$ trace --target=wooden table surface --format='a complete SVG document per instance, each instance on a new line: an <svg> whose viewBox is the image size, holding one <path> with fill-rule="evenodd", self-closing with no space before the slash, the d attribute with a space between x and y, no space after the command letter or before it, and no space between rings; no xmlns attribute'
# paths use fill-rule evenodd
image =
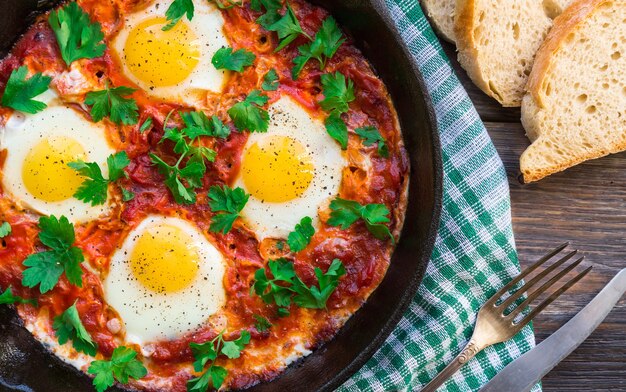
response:
<svg viewBox="0 0 626 392"><path fill-rule="evenodd" d="M520 121L520 110L502 107L475 87L459 65L452 45L444 43L444 47L458 75L474 103L504 163L510 186L514 234L522 267L530 265L547 250L568 241L587 258L579 270L593 264L591 273L541 314L534 323L538 343L554 332L588 303L618 271L626 267L626 152L586 163L547 178L535 184L523 185L519 182L519 156L529 144ZM572 354L543 379L544 391L626 391L626 301L622 299L601 326Z"/></svg>

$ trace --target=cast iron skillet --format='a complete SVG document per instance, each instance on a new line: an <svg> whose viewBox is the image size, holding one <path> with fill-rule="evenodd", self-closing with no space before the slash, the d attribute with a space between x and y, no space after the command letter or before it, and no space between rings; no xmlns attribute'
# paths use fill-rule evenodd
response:
<svg viewBox="0 0 626 392"><path fill-rule="evenodd" d="M334 339L309 356L288 368L286 372L274 381L253 387L249 391L302 391L331 390L340 385L369 359L393 329L416 292L424 273L434 244L441 206L442 168L438 135L433 108L427 95L423 79L394 26L383 0L311 0L330 11L370 61L387 86L397 109L406 145L410 155L411 171L408 210L402 236L386 276L381 284L368 301L350 320ZM44 349L22 326L12 309L2 305L0 309L0 390L21 391L63 392L92 390L91 380L63 363ZM6 53L18 35L30 25L35 10L43 8L54 1L38 0L0 0L0 58Z"/></svg>

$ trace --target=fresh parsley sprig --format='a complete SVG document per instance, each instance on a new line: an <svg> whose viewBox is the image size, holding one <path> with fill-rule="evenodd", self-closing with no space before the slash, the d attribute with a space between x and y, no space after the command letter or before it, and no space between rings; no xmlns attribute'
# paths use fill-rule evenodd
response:
<svg viewBox="0 0 626 392"><path fill-rule="evenodd" d="M102 56L106 50L106 46L102 41L104 37L100 24L96 22L91 22L89 15L75 2L71 2L56 11L51 11L48 21L57 38L63 60L69 66L73 61L84 58L90 59Z"/></svg>
<svg viewBox="0 0 626 392"><path fill-rule="evenodd" d="M36 306L38 302L34 299L26 299L12 294L12 289L10 285L4 292L0 294L0 304L14 304L18 303L25 304L30 304Z"/></svg>
<svg viewBox="0 0 626 392"><path fill-rule="evenodd" d="M193 343L189 343L195 360L193 365L196 372L205 372L199 377L191 379L187 382L187 391L192 392L206 392L210 386L218 390L221 387L227 375L227 369L215 365L215 360L221 355L231 359L239 358L246 345L250 342L251 337L249 332L244 330L238 339L231 341L226 341L223 336L223 330L217 337L210 341L201 344ZM209 363L209 367L205 370L207 363Z"/></svg>
<svg viewBox="0 0 626 392"><path fill-rule="evenodd" d="M240 49L235 51L230 47L222 47L216 52L212 58L212 63L216 69L224 69L242 73L246 67L252 66L257 55L245 49Z"/></svg>
<svg viewBox="0 0 626 392"><path fill-rule="evenodd" d="M210 228L210 232L221 232L226 235L232 228L235 221L240 215L248 200L250 195L245 192L242 188L237 188L233 189L225 185L223 186L212 186L208 193L209 199L209 205L212 211L218 214L213 216Z"/></svg>
<svg viewBox="0 0 626 392"><path fill-rule="evenodd" d="M71 340L74 348L78 351L95 357L98 345L92 340L90 335L83 325L78 313L75 302L74 304L61 314L55 317L53 321L53 328L57 336L59 344L63 345L64 344Z"/></svg>
<svg viewBox="0 0 626 392"><path fill-rule="evenodd" d="M116 380L122 384L128 384L129 378L137 380L146 376L148 372L142 362L136 358L137 352L130 348L121 346L114 349L110 360L97 360L92 362L88 369L88 373L94 374L93 384L97 392L103 392L108 388L114 385Z"/></svg>
<svg viewBox="0 0 626 392"><path fill-rule="evenodd" d="M269 99L267 96L263 95L260 90L253 90L246 98L245 100L236 104L227 111L234 123L236 128L240 131L261 132L267 132L269 125L269 114L262 106L266 105Z"/></svg>
<svg viewBox="0 0 626 392"><path fill-rule="evenodd" d="M216 157L216 152L208 147L193 144L199 137L206 136L227 137L228 128L216 117L209 120L203 112L179 113L186 126L181 130L174 128L166 128L160 143L168 140L174 143L173 151L179 155L177 162L172 166L152 152L150 155L152 162L166 178L164 183L170 190L176 202L180 204L193 204L196 200L196 189L202 187L202 181L207 169L205 161L214 162ZM164 122L167 124L170 115Z"/></svg>
<svg viewBox="0 0 626 392"><path fill-rule="evenodd" d="M288 314L288 308L292 302L301 308L324 309L328 299L339 284L339 278L345 274L345 268L339 259L334 259L326 273L319 268L315 268L315 275L317 279L317 285L309 287L297 276L292 262L285 259L269 260L268 267L273 278L269 277L265 269L261 268L255 272L255 282L250 290L260 296L263 301L268 304L275 303L279 308L280 314L284 315Z"/></svg>
<svg viewBox="0 0 626 392"><path fill-rule="evenodd" d="M77 161L68 163L69 167L78 172L86 179L75 192L74 197L79 200L83 201L92 205L92 206L101 205L106 202L108 194L108 185L126 176L124 169L131 163L126 152L122 151L111 155L107 158L108 174L108 179L104 179L101 169L97 163L93 162L88 163L83 161Z"/></svg>
<svg viewBox="0 0 626 392"><path fill-rule="evenodd" d="M325 122L326 129L329 135L339 143L343 150L347 149L348 141L348 130L347 126L340 115L349 111L349 103L355 100L354 85L353 81L339 72L332 74L325 74L321 75L321 80L323 91L325 98L319 102L322 109L330 113Z"/></svg>
<svg viewBox="0 0 626 392"><path fill-rule="evenodd" d="M274 91L278 90L279 84L279 77L275 69L272 69L266 73L264 77L262 85L262 89L266 91Z"/></svg>
<svg viewBox="0 0 626 392"><path fill-rule="evenodd" d="M7 222L3 222L0 226L0 239L6 237L11 234L12 230L12 229L11 225Z"/></svg>
<svg viewBox="0 0 626 392"><path fill-rule="evenodd" d="M334 18L328 17L323 21L320 29L316 34L312 42L302 45L298 47L299 54L294 60L294 66L292 70L292 76L294 80L298 79L300 74L309 60L316 59L319 64L320 70L324 69L328 60L332 58L340 47L345 41L345 39Z"/></svg>
<svg viewBox="0 0 626 392"><path fill-rule="evenodd" d="M194 15L194 5L192 0L174 0L170 5L167 10L165 14L168 23L164 26L162 28L163 31L167 31L171 29L179 22L182 17L186 15L187 19L191 21Z"/></svg>
<svg viewBox="0 0 626 392"><path fill-rule="evenodd" d="M75 241L75 234L73 226L64 215L58 219L54 216L39 218L39 241L51 250L30 255L22 263L28 268L23 271L22 284L27 287L32 288L38 285L41 293L45 293L51 290L57 283L60 277L64 273L71 284L82 288L82 271L80 264L85 260L82 251L73 245Z"/></svg>
<svg viewBox="0 0 626 392"><path fill-rule="evenodd" d="M27 79L28 69L26 66L22 66L17 69L13 70L9 77L2 97L1 104L6 107L10 107L16 110L26 113L33 114L41 111L47 107L45 103L32 99L47 90L51 81L51 78L40 73L36 73L31 77Z"/></svg>
<svg viewBox="0 0 626 392"><path fill-rule="evenodd" d="M355 133L361 137L365 146L371 146L375 144L377 145L377 151L380 156L384 158L389 157L389 150L384 138L376 127L372 126L366 126L355 129Z"/></svg>
<svg viewBox="0 0 626 392"><path fill-rule="evenodd" d="M260 11L260 4L266 8L266 13L256 21L267 30L277 32L280 42L275 51L276 53L288 45L301 35L306 36L310 41L312 38L302 30L301 26L292 8L288 2L286 4L286 12L282 16L279 12L282 7L281 1L271 0L261 0L259 5L253 5Z"/></svg>
<svg viewBox="0 0 626 392"><path fill-rule="evenodd" d="M384 240L388 238L395 242L394 237L385 223L391 222L389 217L390 211L384 204L372 204L362 205L355 201L336 198L330 204L331 213L330 218L327 222L330 226L338 226L345 230L361 218L364 221L368 231L374 235L377 239Z"/></svg>
<svg viewBox="0 0 626 392"><path fill-rule="evenodd" d="M240 6L244 3L240 0L209 0L209 2L214 4L220 9L228 9L232 8L236 6Z"/></svg>
<svg viewBox="0 0 626 392"><path fill-rule="evenodd" d="M92 117L95 122L101 121L104 117L108 117L114 123L118 125L122 124L127 125L132 125L137 124L139 116L137 103L134 99L125 97L137 90L129 87L122 86L111 88L107 87L103 90L86 93L85 104L93 107L90 111Z"/></svg>
<svg viewBox="0 0 626 392"><path fill-rule="evenodd" d="M312 218L308 217L305 217L301 219L300 223L296 225L294 231L290 232L288 236L287 242L291 251L295 253L304 250L310 242L312 237L315 233L315 229L312 225Z"/></svg>
<svg viewBox="0 0 626 392"><path fill-rule="evenodd" d="M260 315L253 315L253 316L255 320L255 327L258 332L264 332L268 330L273 326L271 322L266 318Z"/></svg>

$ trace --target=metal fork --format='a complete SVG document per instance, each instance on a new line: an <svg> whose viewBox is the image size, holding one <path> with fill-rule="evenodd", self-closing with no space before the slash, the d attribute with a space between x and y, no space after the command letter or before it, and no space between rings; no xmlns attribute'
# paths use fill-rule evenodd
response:
<svg viewBox="0 0 626 392"><path fill-rule="evenodd" d="M585 276L590 271L592 267L587 268L563 285L526 315L518 322L514 322L518 315L534 300L553 286L568 273L578 266L584 260L584 256L579 258L564 268L537 289L531 293L530 289L544 278L571 259L577 254L577 249L564 256L531 279L505 299L498 305L498 300L511 290L524 278L567 248L570 243L565 243L547 254L505 286L487 301L478 312L475 329L469 342L458 356L440 373L428 384L423 388L421 392L434 392L466 363L482 350L489 346L509 340L550 304ZM509 313L505 314L508 308L516 302L525 292L529 293L526 299Z"/></svg>

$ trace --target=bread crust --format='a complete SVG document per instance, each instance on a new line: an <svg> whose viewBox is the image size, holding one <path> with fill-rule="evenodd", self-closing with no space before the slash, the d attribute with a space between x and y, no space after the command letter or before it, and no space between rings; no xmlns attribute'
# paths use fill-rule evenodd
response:
<svg viewBox="0 0 626 392"><path fill-rule="evenodd" d="M581 23L585 20L599 7L603 4L613 0L578 0L569 6L562 14L555 18L553 26L543 43L536 54L534 64L527 83L526 91L531 94L540 107L543 108L542 84L552 65L551 61L554 57L554 54L560 50L562 43L566 40L568 35Z"/></svg>
<svg viewBox="0 0 626 392"><path fill-rule="evenodd" d="M540 135L536 126L534 113L545 107L543 100L545 91L544 80L553 67L552 60L555 54L559 51L569 35L574 30L604 4L614 0L578 0L572 4L559 16L554 20L554 24L537 54L526 88L526 94L521 115L521 121L533 143ZM602 157L626 149L626 143L612 145L611 150L600 150L584 155L572 157L551 167L536 169L526 169L526 154L531 147L524 152L520 158L520 165L524 182L528 183L538 181L552 174L563 171L585 161Z"/></svg>
<svg viewBox="0 0 626 392"><path fill-rule="evenodd" d="M426 14L432 25L438 34L445 40L451 43L455 43L454 26L447 26L446 21L440 20L431 11L434 3L445 1L452 3L456 3L456 0L421 0L422 7L423 7Z"/></svg>
<svg viewBox="0 0 626 392"><path fill-rule="evenodd" d="M503 106L507 106L502 100L501 96L492 90L483 75L477 61L474 61L478 56L477 46L474 34L474 22L476 6L476 0L456 0L456 6L455 23L454 28L459 61L474 84L491 97L499 101Z"/></svg>

